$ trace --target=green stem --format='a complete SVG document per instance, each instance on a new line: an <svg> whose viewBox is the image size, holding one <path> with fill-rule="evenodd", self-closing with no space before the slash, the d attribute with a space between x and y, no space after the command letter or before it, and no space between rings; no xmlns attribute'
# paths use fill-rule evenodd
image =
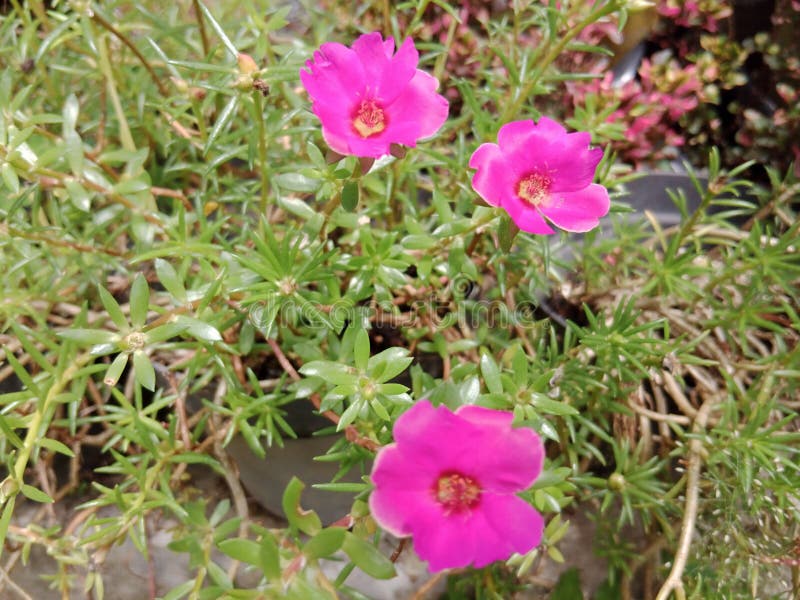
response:
<svg viewBox="0 0 800 600"><path fill-rule="evenodd" d="M203 13L198 0L193 0L193 5L197 20L201 38L204 55L205 57L209 57L210 45L203 17Z"/></svg>
<svg viewBox="0 0 800 600"><path fill-rule="evenodd" d="M121 32L97 12L92 12L92 19L116 37L132 51L145 68L158 88L160 94L165 97L170 94L160 79L149 62L141 53L138 49L130 40L130 39Z"/></svg>
<svg viewBox="0 0 800 600"><path fill-rule="evenodd" d="M36 409L28 423L26 436L16 458L13 471L15 479L21 488L25 471L31 455L38 442L44 434L40 431L45 418L49 413L53 404L66 385L71 382L76 373L93 357L88 353L78 356L68 368L64 370L60 377L56 380L41 403Z"/></svg>
<svg viewBox="0 0 800 600"><path fill-rule="evenodd" d="M542 62L514 100L503 113L499 121L504 124L513 116L517 114L541 78L545 71L563 51L567 44L575 38L584 28L605 16L614 12L619 8L616 0L597 8L564 35L555 46L550 46L549 37L546 43L549 50ZM575 7L579 7L582 3L575 3L566 16L567 19Z"/></svg>
<svg viewBox="0 0 800 600"><path fill-rule="evenodd" d="M260 166L261 182L261 208L262 214L266 214L269 197L270 175L269 170L267 152L267 135L263 111L263 99L260 92L254 92L253 96L255 103L258 122L259 135L258 144L258 150Z"/></svg>

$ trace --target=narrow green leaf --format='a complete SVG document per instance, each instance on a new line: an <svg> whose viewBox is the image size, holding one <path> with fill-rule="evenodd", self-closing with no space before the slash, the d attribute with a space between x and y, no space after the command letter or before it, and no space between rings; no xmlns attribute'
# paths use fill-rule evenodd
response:
<svg viewBox="0 0 800 600"><path fill-rule="evenodd" d="M17 194L20 189L20 185L18 176L15 170L10 163L4 162L0 168L0 173L6 186L12 194Z"/></svg>
<svg viewBox="0 0 800 600"><path fill-rule="evenodd" d="M354 363L356 368L360 370L365 370L369 361L370 353L370 343L369 336L366 330L362 328L360 328L356 335L354 346Z"/></svg>
<svg viewBox="0 0 800 600"><path fill-rule="evenodd" d="M151 391L155 390L155 371L149 358L145 352L140 350L138 350L133 353L133 361L135 372L136 381L143 387Z"/></svg>
<svg viewBox="0 0 800 600"><path fill-rule="evenodd" d="M355 565L367 574L377 579L389 579L396 575L394 564L373 545L361 539L347 531L342 548Z"/></svg>
<svg viewBox="0 0 800 600"><path fill-rule="evenodd" d="M228 51L235 60L238 56L238 51L217 20L213 16L209 10L204 4L203 2L197 2L204 16L210 23L212 27L217 34L218 35Z"/></svg>
<svg viewBox="0 0 800 600"><path fill-rule="evenodd" d="M36 502L43 503L53 503L54 501L49 495L35 487L27 484L23 484L19 490L28 498Z"/></svg>
<svg viewBox="0 0 800 600"><path fill-rule="evenodd" d="M221 552L234 559L257 567L260 563L260 545L254 541L245 539L238 538L221 541L218 546Z"/></svg>
<svg viewBox="0 0 800 600"><path fill-rule="evenodd" d="M149 304L149 287L147 281L142 273L137 273L132 284L130 292L130 311L131 323L134 329L140 329L145 325Z"/></svg>
<svg viewBox="0 0 800 600"><path fill-rule="evenodd" d="M316 534L322 527L320 519L315 512L302 509L300 505L300 499L302 491L306 485L296 477L293 477L287 486L282 499L282 507L291 526L307 534L312 535Z"/></svg>
<svg viewBox="0 0 800 600"><path fill-rule="evenodd" d="M71 457L75 456L74 452L67 446L61 442L57 440L50 438L42 438L38 440L39 445L55 452Z"/></svg>
<svg viewBox="0 0 800 600"><path fill-rule="evenodd" d="M259 564L264 574L269 581L275 581L279 579L281 575L279 549L276 540L271 534L265 533L262 537L260 544Z"/></svg>
<svg viewBox="0 0 800 600"><path fill-rule="evenodd" d="M222 336L216 328L209 324L196 318L185 315L179 315L175 321L177 324L184 325L186 331L199 340L210 342L217 342L222 341Z"/></svg>
<svg viewBox="0 0 800 600"><path fill-rule="evenodd" d="M129 355L128 353L120 353L116 357L107 370L104 376L104 383L109 386L115 386L117 383L123 371L127 364Z"/></svg>
<svg viewBox="0 0 800 600"><path fill-rule="evenodd" d="M359 188L357 182L349 181L344 184L341 196L342 207L349 212L354 212L357 207L359 199Z"/></svg>
<svg viewBox="0 0 800 600"><path fill-rule="evenodd" d="M346 530L341 527L331 527L322 530L309 540L303 548L303 552L308 558L313 560L326 557L332 555L340 549L344 543Z"/></svg>
<svg viewBox="0 0 800 600"><path fill-rule="evenodd" d="M160 258L155 259L155 268L159 280L167 291L177 300L182 303L187 301L186 292L183 282L171 264Z"/></svg>
<svg viewBox="0 0 800 600"><path fill-rule="evenodd" d="M233 95L225 106L218 117L209 135L203 150L203 156L207 155L209 151L216 142L217 138L222 134L235 114L238 107L239 99L239 95Z"/></svg>
<svg viewBox="0 0 800 600"><path fill-rule="evenodd" d="M124 315L119 305L112 295L106 289L101 286L98 286L98 293L101 301L104 307L115 324L120 330L126 330L129 326L127 318Z"/></svg>
<svg viewBox="0 0 800 600"><path fill-rule="evenodd" d="M486 352L482 352L480 362L481 372L489 392L498 394L503 392L503 389L500 377L500 371L498 366L494 359Z"/></svg>
<svg viewBox="0 0 800 600"><path fill-rule="evenodd" d="M3 511L0 517L0 556L2 556L2 552L5 546L5 541L12 514L14 510L16 497L15 495L11 495L6 501L3 507Z"/></svg>
<svg viewBox="0 0 800 600"><path fill-rule="evenodd" d="M583 600L583 595L580 582L580 578L578 569L573 567L564 572L559 579L556 585L549 596L549 600Z"/></svg>
<svg viewBox="0 0 800 600"><path fill-rule="evenodd" d="M77 328L75 329L69 329L57 332L59 337L73 341L86 346L102 344L113 344L119 341L119 335L110 331L95 329L83 329Z"/></svg>

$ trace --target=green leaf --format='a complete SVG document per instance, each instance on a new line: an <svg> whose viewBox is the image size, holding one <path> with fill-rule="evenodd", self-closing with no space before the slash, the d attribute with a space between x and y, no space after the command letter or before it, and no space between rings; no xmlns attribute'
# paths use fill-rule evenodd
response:
<svg viewBox="0 0 800 600"><path fill-rule="evenodd" d="M184 326L186 331L199 340L210 342L217 342L222 341L222 337L218 330L213 326L196 318L185 315L180 315L175 319L175 323Z"/></svg>
<svg viewBox="0 0 800 600"><path fill-rule="evenodd" d="M67 446L60 441L49 438L42 438L38 440L39 445L43 447L58 453L71 457L75 456L74 452Z"/></svg>
<svg viewBox="0 0 800 600"><path fill-rule="evenodd" d="M405 237L400 241L404 248L415 250L425 250L435 246L437 242L436 239L428 235L418 234L404 236Z"/></svg>
<svg viewBox="0 0 800 600"><path fill-rule="evenodd" d="M15 495L11 495L6 501L3 507L3 511L0 517L0 557L5 546L5 541L12 514L14 510L16 497Z"/></svg>
<svg viewBox="0 0 800 600"><path fill-rule="evenodd" d="M578 569L573 567L564 572L559 579L549 596L549 600L583 600L583 594L581 589L580 578Z"/></svg>
<svg viewBox="0 0 800 600"><path fill-rule="evenodd" d="M233 95L221 112L210 133L203 150L203 156L207 155L209 151L213 146L218 138L226 128L238 109L239 95Z"/></svg>
<svg viewBox="0 0 800 600"><path fill-rule="evenodd" d="M71 340L83 345L114 344L119 340L118 334L109 331L96 329L83 329L77 328L60 331L56 334L61 338Z"/></svg>
<svg viewBox="0 0 800 600"><path fill-rule="evenodd" d="M356 335L354 346L354 363L356 368L360 370L366 369L370 355L370 343L369 336L366 330L362 328L360 328Z"/></svg>
<svg viewBox="0 0 800 600"><path fill-rule="evenodd" d="M145 352L140 350L138 350L133 353L133 361L136 381L143 387L151 391L155 390L155 371L149 358Z"/></svg>
<svg viewBox="0 0 800 600"><path fill-rule="evenodd" d="M92 206L91 197L84 187L79 183L73 179L68 179L63 183L75 208L84 212L89 212Z"/></svg>
<svg viewBox="0 0 800 600"><path fill-rule="evenodd" d="M43 503L53 503L54 501L49 495L35 487L27 484L23 484L20 490L26 497L36 502Z"/></svg>
<svg viewBox="0 0 800 600"><path fill-rule="evenodd" d="M306 485L296 477L292 477L284 492L282 499L282 507L291 526L307 534L312 535L316 534L322 527L320 519L315 512L302 509L300 505L300 499L302 491Z"/></svg>
<svg viewBox="0 0 800 600"><path fill-rule="evenodd" d="M394 564L373 545L361 539L347 531L342 549L353 562L358 567L368 575L377 579L389 579L396 575Z"/></svg>
<svg viewBox="0 0 800 600"><path fill-rule="evenodd" d="M309 540L303 547L303 553L310 559L317 559L326 557L331 555L338 551L343 545L345 538L346 530L341 527L331 527L322 530Z"/></svg>
<svg viewBox="0 0 800 600"><path fill-rule="evenodd" d="M134 329L140 329L145 325L147 314L149 307L149 287L147 282L142 273L137 273L132 284L130 292L130 311L131 323Z"/></svg>
<svg viewBox="0 0 800 600"><path fill-rule="evenodd" d="M260 544L259 564L267 579L271 581L278 581L281 575L279 549L275 538L270 534L265 533L262 537Z"/></svg>
<svg viewBox="0 0 800 600"><path fill-rule="evenodd" d="M129 327L128 321L124 315L119 305L111 293L101 286L98 286L98 294L103 305L115 325L121 330L127 330Z"/></svg>
<svg viewBox="0 0 800 600"><path fill-rule="evenodd" d="M500 249L504 252L509 253L512 247L513 242L520 229L511 219L508 215L503 214L499 225L498 232L500 245Z"/></svg>
<svg viewBox="0 0 800 600"><path fill-rule="evenodd" d="M9 191L13 194L17 194L20 189L20 185L18 176L15 170L9 162L4 162L0 168L0 173L5 184Z"/></svg>
<svg viewBox="0 0 800 600"><path fill-rule="evenodd" d="M65 151L65 155L69 164L71 172L76 176L80 177L82 175L84 166L84 153L81 139L78 133L73 130L64 133Z"/></svg>
<svg viewBox="0 0 800 600"><path fill-rule="evenodd" d="M352 181L347 181L343 187L341 197L341 204L344 209L349 212L354 212L357 207L359 199L359 187L357 183Z"/></svg>
<svg viewBox="0 0 800 600"><path fill-rule="evenodd" d="M189 580L178 586L169 591L163 598L163 600L179 600L191 592L195 584L195 580Z"/></svg>
<svg viewBox="0 0 800 600"><path fill-rule="evenodd" d="M499 367L491 355L484 351L481 353L480 364L481 372L489 392L499 394L503 392L503 388L501 380Z"/></svg>
<svg viewBox="0 0 800 600"><path fill-rule="evenodd" d="M238 56L238 51L219 23L213 16L207 7L202 2L198 2L197 4L205 17L210 23L212 27L222 41L228 51L235 60Z"/></svg>
<svg viewBox="0 0 800 600"><path fill-rule="evenodd" d="M221 552L234 559L248 564L256 566L260 565L260 546L256 541L238 538L221 541L218 546Z"/></svg>
<svg viewBox="0 0 800 600"><path fill-rule="evenodd" d="M120 182L113 186L113 190L120 195L133 195L145 192L149 192L151 187L149 182L141 178L122 179Z"/></svg>
<svg viewBox="0 0 800 600"><path fill-rule="evenodd" d="M186 291L183 282L173 267L170 263L160 258L156 258L155 263L156 272L159 280L166 290L177 300L182 303L187 302Z"/></svg>
<svg viewBox="0 0 800 600"><path fill-rule="evenodd" d="M284 173L274 177L274 181L283 189L290 191L310 193L315 191L319 188L321 184L320 180L310 178L299 173Z"/></svg>
<svg viewBox="0 0 800 600"><path fill-rule="evenodd" d="M298 371L308 377L315 376L320 377L330 383L338 385L349 384L354 384L357 380L357 376L352 367L343 364L330 361L312 361L303 365Z"/></svg>
<svg viewBox="0 0 800 600"><path fill-rule="evenodd" d="M561 416L576 416L580 414L579 411L567 403L554 400L548 398L542 394L536 393L533 398L533 406L540 412Z"/></svg>
<svg viewBox="0 0 800 600"><path fill-rule="evenodd" d="M104 376L104 383L109 386L115 386L117 383L123 371L127 364L129 355L128 353L119 353L107 370Z"/></svg>

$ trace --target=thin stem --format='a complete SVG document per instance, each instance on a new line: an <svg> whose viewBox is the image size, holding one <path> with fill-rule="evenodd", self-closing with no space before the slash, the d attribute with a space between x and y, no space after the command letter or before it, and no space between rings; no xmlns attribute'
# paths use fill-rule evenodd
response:
<svg viewBox="0 0 800 600"><path fill-rule="evenodd" d="M71 382L73 377L92 357L88 352L78 356L54 383L47 393L41 407L37 407L27 427L27 431L23 446L19 451L14 466L14 478L22 485L25 471L32 452L41 436L40 430L43 421L51 406L67 384Z"/></svg>
<svg viewBox="0 0 800 600"><path fill-rule="evenodd" d="M126 36L99 14L94 11L91 18L129 47L148 72L156 85L161 95L167 97L169 93L149 62L127 36Z"/></svg>
<svg viewBox="0 0 800 600"><path fill-rule="evenodd" d="M203 13L199 4L199 0L193 0L194 11L198 22L198 26L200 33L204 55L206 58L209 54L210 48L210 44L203 17Z"/></svg>
<svg viewBox="0 0 800 600"><path fill-rule="evenodd" d="M128 122L117 91L116 83L108 56L108 52L105 39L101 39L97 45L98 51L98 65L107 83L108 93L119 123L120 133L120 142L124 149L131 152L136 152L136 146L133 140Z"/></svg>
<svg viewBox="0 0 800 600"><path fill-rule="evenodd" d="M683 518L678 546L670 573L657 595L656 600L667 600L673 590L677 599L685 598L685 592L682 581L682 576L687 563L698 512L700 476L704 450L700 437L693 437L689 443L689 452L687 472L686 497ZM716 404L710 399L705 401L698 411L694 422L693 433L698 434L705 430L711 411Z"/></svg>
<svg viewBox="0 0 800 600"><path fill-rule="evenodd" d="M261 210L262 214L266 214L269 200L269 188L270 184L269 165L267 153L267 134L263 111L263 100L262 96L258 91L253 94L257 114L259 135L258 142L258 150L260 166L261 184Z"/></svg>

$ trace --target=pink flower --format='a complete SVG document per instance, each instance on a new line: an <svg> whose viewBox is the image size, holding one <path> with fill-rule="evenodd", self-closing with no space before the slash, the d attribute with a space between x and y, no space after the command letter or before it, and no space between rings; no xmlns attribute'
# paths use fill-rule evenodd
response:
<svg viewBox="0 0 800 600"><path fill-rule="evenodd" d="M542 441L530 428L512 428L512 413L472 406L461 407L454 413L444 406L433 407L427 399L418 402L397 420L394 427L395 443L380 449L371 475L375 486L369 500L372 515L382 528L399 537L412 535L417 555L428 562L431 571L469 566L482 567L495 561L508 559L514 552L525 553L540 544L544 522L540 514L515 493L530 486L541 471L544 453Z"/></svg>
<svg viewBox="0 0 800 600"><path fill-rule="evenodd" d="M322 123L323 136L330 147L340 154L377 158L390 153L392 143L414 147L418 139L431 136L441 127L448 114L448 101L436 92L438 80L417 68L419 56L411 39L407 37L394 56L394 40L390 38L384 41L380 33L374 32L360 36L350 48L337 43L325 43L300 72L300 77L313 102L312 109Z"/></svg>
<svg viewBox="0 0 800 600"><path fill-rule="evenodd" d="M592 183L596 168L603 155L602 149L590 149L590 134L582 132L568 134L562 126L543 116L537 124L531 120L514 121L501 127L498 134L498 144L484 143L472 154L469 166L477 170L472 180L473 189L490 205L503 207L521 230L536 234L551 234L555 232L544 219L565 230L573 232L585 232L597 226L599 218L607 214L610 204L607 190L603 186Z"/></svg>

